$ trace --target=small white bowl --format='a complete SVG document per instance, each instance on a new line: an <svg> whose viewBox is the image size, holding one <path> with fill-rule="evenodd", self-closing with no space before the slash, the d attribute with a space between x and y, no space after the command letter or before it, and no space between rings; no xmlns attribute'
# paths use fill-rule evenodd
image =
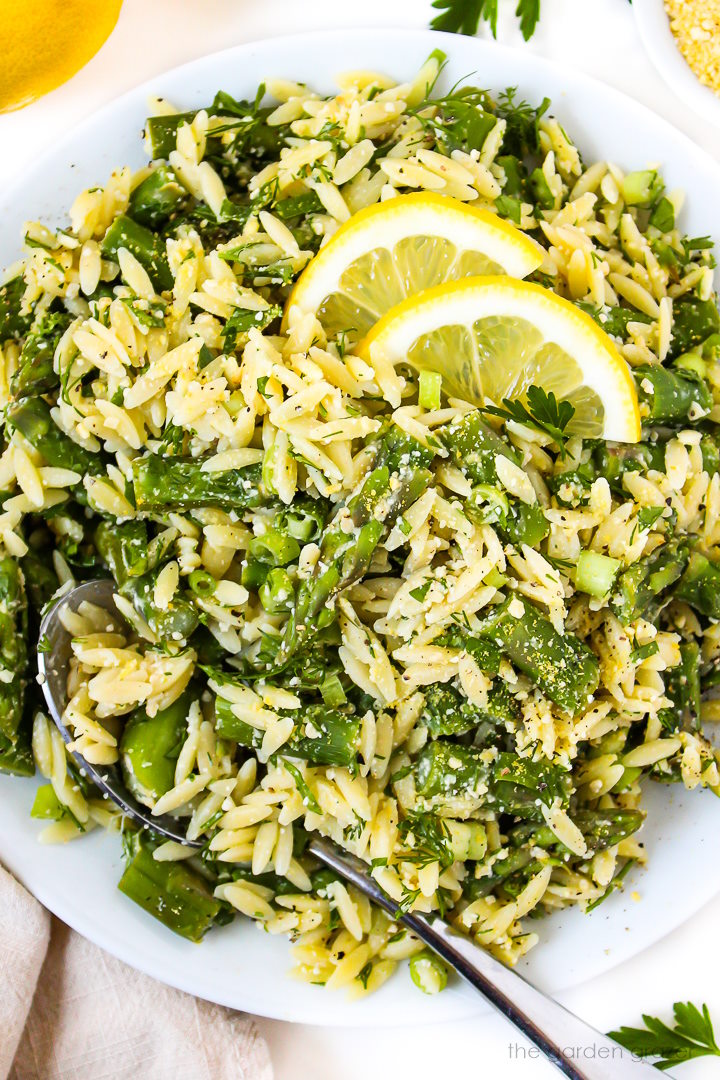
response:
<svg viewBox="0 0 720 1080"><path fill-rule="evenodd" d="M699 115L720 126L720 97L702 83L682 55L670 27L670 21L662 0L633 0L633 7L639 32L649 56L661 75L679 97Z"/></svg>

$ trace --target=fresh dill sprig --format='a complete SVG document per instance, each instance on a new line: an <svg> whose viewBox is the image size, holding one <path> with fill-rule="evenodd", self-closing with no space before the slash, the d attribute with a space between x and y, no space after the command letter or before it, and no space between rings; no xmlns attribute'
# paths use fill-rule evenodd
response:
<svg viewBox="0 0 720 1080"><path fill-rule="evenodd" d="M432 813L420 812L409 812L405 818L399 822L398 831L405 844L397 858L402 861L412 863L421 868L434 862L438 862L444 870L451 865L454 858L449 844L450 836L448 827L443 819Z"/></svg>

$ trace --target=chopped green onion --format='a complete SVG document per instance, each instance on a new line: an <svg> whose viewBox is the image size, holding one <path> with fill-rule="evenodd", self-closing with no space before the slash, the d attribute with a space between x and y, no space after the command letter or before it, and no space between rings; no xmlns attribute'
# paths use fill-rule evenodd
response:
<svg viewBox="0 0 720 1080"><path fill-rule="evenodd" d="M321 808L299 769L299 768L289 761L284 760L283 764L294 780L302 801L308 810L316 814L321 814Z"/></svg>
<svg viewBox="0 0 720 1080"><path fill-rule="evenodd" d="M445 823L450 835L450 848L455 859L463 861L471 860L475 861L482 860L485 856L487 849L487 838L484 825L476 821L447 820Z"/></svg>
<svg viewBox="0 0 720 1080"><path fill-rule="evenodd" d="M264 609L270 613L280 613L290 611L294 600L294 589L292 581L287 571L278 567L271 568L259 589L259 598Z"/></svg>
<svg viewBox="0 0 720 1080"><path fill-rule="evenodd" d="M188 580L191 590L197 595L203 598L211 596L215 591L217 587L217 583L213 575L206 571L201 569L197 569L190 574Z"/></svg>
<svg viewBox="0 0 720 1080"><path fill-rule="evenodd" d="M707 377L707 365L701 354L691 351L680 355L674 362L673 366L684 371L690 371L695 373L701 378Z"/></svg>
<svg viewBox="0 0 720 1080"><path fill-rule="evenodd" d="M242 569L241 577L242 584L251 589L259 589L267 577L270 569L267 564L257 559L249 559Z"/></svg>
<svg viewBox="0 0 720 1080"><path fill-rule="evenodd" d="M327 675L320 687L320 692L324 702L329 707L334 708L345 703L347 699L341 682L339 678L336 674Z"/></svg>
<svg viewBox="0 0 720 1080"><path fill-rule="evenodd" d="M626 175L622 183L622 195L626 204L632 206L650 206L664 186L656 170L645 170L630 173Z"/></svg>
<svg viewBox="0 0 720 1080"><path fill-rule="evenodd" d="M60 803L51 784L45 784L38 788L35 797L30 813L32 818L39 819L49 819L58 821L67 815L67 808Z"/></svg>
<svg viewBox="0 0 720 1080"><path fill-rule="evenodd" d="M428 410L436 410L440 408L441 399L442 377L441 373L425 370L420 372L419 379L419 406Z"/></svg>
<svg viewBox="0 0 720 1080"><path fill-rule="evenodd" d="M520 199L507 195L501 195L496 198L494 205L500 217L509 219L520 226L522 215L522 204Z"/></svg>
<svg viewBox="0 0 720 1080"><path fill-rule="evenodd" d="M272 566L285 566L295 561L300 553L300 546L294 538L274 528L270 528L263 534L252 539L249 545L249 555Z"/></svg>
<svg viewBox="0 0 720 1080"><path fill-rule="evenodd" d="M582 551L577 562L575 578L575 585L577 590L595 597L603 597L610 591L621 566L621 561L592 551Z"/></svg>
<svg viewBox="0 0 720 1080"><path fill-rule="evenodd" d="M508 579L497 567L493 567L483 580L483 584L492 586L497 589L501 588L507 583Z"/></svg>
<svg viewBox="0 0 720 1080"><path fill-rule="evenodd" d="M494 485L481 483L474 486L465 506L467 514L473 522L480 524L494 524L506 519L510 511L509 501L504 492Z"/></svg>
<svg viewBox="0 0 720 1080"><path fill-rule="evenodd" d="M441 960L432 952L427 950L413 956L410 960L409 965L411 978L414 984L426 994L434 994L443 990L447 983L447 969Z"/></svg>

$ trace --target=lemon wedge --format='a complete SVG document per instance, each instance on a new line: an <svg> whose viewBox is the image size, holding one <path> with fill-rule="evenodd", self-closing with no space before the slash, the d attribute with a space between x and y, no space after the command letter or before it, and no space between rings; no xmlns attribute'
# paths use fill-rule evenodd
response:
<svg viewBox="0 0 720 1080"><path fill-rule="evenodd" d="M0 0L0 25L3 31L3 63L0 69L0 113L20 108L67 81L95 55L113 30L118 18L122 0Z"/></svg>
<svg viewBox="0 0 720 1080"><path fill-rule="evenodd" d="M481 274L507 274L520 279L539 267L544 254L540 246L514 226L490 212L433 192L403 194L359 211L337 230L301 275L290 296L286 311L293 305L317 314L330 337L345 331L357 341L385 312L410 296L439 283Z"/></svg>
<svg viewBox="0 0 720 1080"><path fill-rule="evenodd" d="M482 406L488 401L499 404L504 397L522 399L531 384L570 401L576 410L567 430L585 437L597 437L620 442L637 442L642 432L636 390L629 368L606 333L588 315L552 291L535 284L499 276L486 276L445 283L405 300L380 319L353 351L377 367L406 363L418 370L431 370L442 374L444 392Z"/></svg>

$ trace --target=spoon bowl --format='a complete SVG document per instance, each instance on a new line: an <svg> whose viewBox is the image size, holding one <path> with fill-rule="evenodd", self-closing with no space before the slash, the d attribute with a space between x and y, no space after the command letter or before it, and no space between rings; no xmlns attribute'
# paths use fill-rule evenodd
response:
<svg viewBox="0 0 720 1080"><path fill-rule="evenodd" d="M63 623L63 615L67 612L77 612L82 604L89 603L107 610L110 618L122 621L122 616L115 606L116 584L110 579L96 579L84 583L63 594L44 614L40 627L40 640L45 643L45 648L37 653L39 679L49 712L66 745L73 743L74 736L65 723L64 716L67 700L67 683L70 667L72 636ZM194 847L202 847L202 841L189 841L179 821L169 815L153 815L150 809L135 799L126 788L119 765L99 766L91 763L75 750L69 747L68 751L82 774L87 776L102 793L104 798L112 800L126 816L142 827L171 840Z"/></svg>

